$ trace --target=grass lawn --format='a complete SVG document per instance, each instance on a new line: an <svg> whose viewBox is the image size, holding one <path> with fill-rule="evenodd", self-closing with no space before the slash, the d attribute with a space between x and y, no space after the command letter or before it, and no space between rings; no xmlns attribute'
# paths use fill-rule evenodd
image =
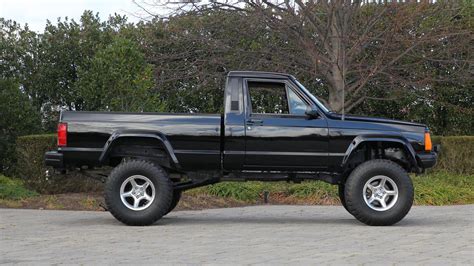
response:
<svg viewBox="0 0 474 266"><path fill-rule="evenodd" d="M20 179L5 177L7 176L0 175L0 200L19 200L39 195L36 192L28 189L24 186L24 182Z"/></svg>
<svg viewBox="0 0 474 266"><path fill-rule="evenodd" d="M422 205L441 205L464 204L474 204L474 175L466 175L452 174L444 172L437 172L424 175L414 176L413 180L415 188L415 204Z"/></svg>
<svg viewBox="0 0 474 266"><path fill-rule="evenodd" d="M226 197L249 202L258 202L262 201L262 195L264 191L270 192L270 203L275 196L279 202L282 198L288 199L282 203L334 204L339 202L338 196L337 187L323 182L315 181L307 181L299 184L295 184L282 182L225 182L189 191L192 194L200 194L205 193L221 197ZM474 175L464 175L452 174L444 172L437 172L421 175L412 175L412 179L415 187L415 204L420 205L439 205L462 204L474 204Z"/></svg>
<svg viewBox="0 0 474 266"><path fill-rule="evenodd" d="M335 205L340 204L337 192L337 187L320 181L308 181L298 184L279 182L225 182L186 191L177 209L197 209L251 205L263 203L263 197L264 191L269 191L269 204L280 204ZM25 187L23 181L19 179L11 178L0 175L0 207L60 209L89 210L102 210L103 202L102 193L98 192L92 193L75 193L51 195L41 195ZM436 172L412 177L415 188L415 205L441 205L464 204L474 204L474 175L461 175L442 172Z"/></svg>

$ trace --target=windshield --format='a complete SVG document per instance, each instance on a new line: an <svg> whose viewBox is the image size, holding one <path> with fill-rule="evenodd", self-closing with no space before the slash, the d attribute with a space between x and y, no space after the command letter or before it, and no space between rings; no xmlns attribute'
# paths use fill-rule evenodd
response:
<svg viewBox="0 0 474 266"><path fill-rule="evenodd" d="M302 90L317 104L319 108L320 108L325 112L330 112L332 111L323 104L312 94L297 80L295 79L293 79L300 88Z"/></svg>

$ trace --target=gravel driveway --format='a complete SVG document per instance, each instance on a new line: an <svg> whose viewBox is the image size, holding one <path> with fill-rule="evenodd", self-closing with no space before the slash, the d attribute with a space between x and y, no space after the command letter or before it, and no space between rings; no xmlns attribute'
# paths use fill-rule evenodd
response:
<svg viewBox="0 0 474 266"><path fill-rule="evenodd" d="M118 223L108 212L90 212L0 209L0 263L53 263L80 264L117 263L150 264L163 263L184 264L248 264L259 263L268 264L363 263L385 264L390 263L443 264L474 264L474 205L442 207L414 207L406 218L397 225L389 227L369 227L358 222L341 207L335 206L261 206L237 208L173 212L153 226L145 227L128 227Z"/></svg>

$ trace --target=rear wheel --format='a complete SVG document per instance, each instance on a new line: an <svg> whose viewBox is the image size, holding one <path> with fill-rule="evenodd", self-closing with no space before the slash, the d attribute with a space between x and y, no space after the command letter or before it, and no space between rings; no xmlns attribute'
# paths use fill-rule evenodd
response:
<svg viewBox="0 0 474 266"><path fill-rule="evenodd" d="M348 211L360 221L369 225L391 225L396 223L403 219L409 211L413 203L414 191L411 180L406 171L401 166L391 161L378 159L365 162L354 169L348 178L345 184L344 195L346 204Z"/></svg>
<svg viewBox="0 0 474 266"><path fill-rule="evenodd" d="M105 200L107 208L116 219L127 225L149 225L154 223L167 213L172 201L173 191L173 186L166 172L159 166L150 162L141 160L130 160L122 163L113 169L107 180L105 187Z"/></svg>
<svg viewBox="0 0 474 266"><path fill-rule="evenodd" d="M177 205L178 204L182 194L182 192L178 190L174 190L173 193L173 195L170 207L169 208L165 215L171 212Z"/></svg>

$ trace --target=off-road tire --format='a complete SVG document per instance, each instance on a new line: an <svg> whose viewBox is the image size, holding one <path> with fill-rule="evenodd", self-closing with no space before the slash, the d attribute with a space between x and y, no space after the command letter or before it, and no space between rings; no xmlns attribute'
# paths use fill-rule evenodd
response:
<svg viewBox="0 0 474 266"><path fill-rule="evenodd" d="M338 193L341 203L346 210L350 213L349 208L348 210L345 198L345 185L343 184L339 184L338 187Z"/></svg>
<svg viewBox="0 0 474 266"><path fill-rule="evenodd" d="M363 223L375 226L385 226L395 224L405 217L413 204L414 192L413 186L410 178L405 170L401 166L390 160L374 159L363 163L354 169L346 181L344 192L347 208L354 217ZM388 177L393 180L398 188L398 199L392 207L385 211L377 211L370 208L365 201L363 192L366 182L371 178L378 175L383 175Z"/></svg>
<svg viewBox="0 0 474 266"><path fill-rule="evenodd" d="M174 190L173 193L173 195L170 207L169 208L165 215L169 213L176 207L180 200L182 193L180 190Z"/></svg>
<svg viewBox="0 0 474 266"><path fill-rule="evenodd" d="M116 219L127 225L138 226L150 225L154 223L167 213L171 205L173 194L173 185L166 171L159 166L148 161L142 160L130 160L123 162L113 169L109 176L105 185L105 201L107 208ZM123 203L120 196L120 188L123 182L129 177L134 175L142 175L148 178L153 184L155 188L155 197L150 206L143 210L137 211L132 210L126 207Z"/></svg>

